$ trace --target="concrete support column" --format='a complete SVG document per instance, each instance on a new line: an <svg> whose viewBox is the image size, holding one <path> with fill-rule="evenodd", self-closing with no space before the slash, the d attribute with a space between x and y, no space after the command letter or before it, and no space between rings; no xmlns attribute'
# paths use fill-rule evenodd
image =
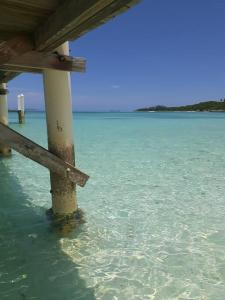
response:
<svg viewBox="0 0 225 300"><path fill-rule="evenodd" d="M50 151L67 162L73 165L75 164L73 139L72 128L72 108L70 78L70 74L69 72L53 70L44 70L43 74L45 99L47 124L48 140L48 146ZM51 182L52 204L53 214L56 216L62 217L74 214L77 210L76 194L75 189L75 185L68 180L51 172L50 176ZM69 55L69 44L66 42L55 50L60 54Z"/></svg>
<svg viewBox="0 0 225 300"><path fill-rule="evenodd" d="M6 83L0 83L0 123L5 124L3 125L8 125L8 111L7 94ZM11 149L6 145L0 143L0 155L3 156L9 156L11 153Z"/></svg>

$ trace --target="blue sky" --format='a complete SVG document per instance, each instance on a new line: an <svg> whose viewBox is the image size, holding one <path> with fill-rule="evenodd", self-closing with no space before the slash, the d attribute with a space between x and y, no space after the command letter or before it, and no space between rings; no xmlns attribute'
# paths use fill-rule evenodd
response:
<svg viewBox="0 0 225 300"><path fill-rule="evenodd" d="M113 110L130 111L140 107L149 106L158 104L169 105L179 105L193 103L204 100L225 98L225 0L143 0L140 4L95 30L90 32L76 41L71 43L71 55L80 56L87 58L87 72L83 74L76 73L72 74L73 110L78 111L106 111ZM44 109L44 101L42 79L40 75L24 74L9 82L9 105L12 109L16 104L16 95L21 92L25 94L27 108Z"/></svg>

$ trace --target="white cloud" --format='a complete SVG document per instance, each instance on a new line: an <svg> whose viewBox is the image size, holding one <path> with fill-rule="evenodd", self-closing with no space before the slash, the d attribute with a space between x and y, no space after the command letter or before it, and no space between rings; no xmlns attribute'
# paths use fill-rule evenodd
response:
<svg viewBox="0 0 225 300"><path fill-rule="evenodd" d="M117 89L121 87L118 85L112 85L112 88L115 89Z"/></svg>

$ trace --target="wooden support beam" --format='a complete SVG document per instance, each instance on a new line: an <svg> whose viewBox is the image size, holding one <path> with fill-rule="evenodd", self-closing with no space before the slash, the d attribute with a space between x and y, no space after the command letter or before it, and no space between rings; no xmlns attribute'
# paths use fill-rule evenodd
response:
<svg viewBox="0 0 225 300"><path fill-rule="evenodd" d="M44 21L36 23L41 25L33 27L27 30L27 26L23 27L19 26L6 27L2 26L0 30L0 65L5 64L11 59L33 50L44 51L52 51L68 40L74 40L91 30L107 22L112 18L125 11L141 0L70 0L60 1L56 0L46 1L42 0L43 9L47 9L46 13L41 12L40 16L45 15ZM40 73L43 69L39 69L37 66L33 69L28 66L19 66L15 65L5 65L0 72L0 83L7 82L23 72L31 72ZM35 16L40 3L33 0L28 2L24 0L5 0L0 5L9 5L12 9L17 4L22 6L22 12L24 9L24 5L26 5L26 14L35 7ZM13 35L19 35L15 38ZM14 9L19 9L19 7Z"/></svg>
<svg viewBox="0 0 225 300"><path fill-rule="evenodd" d="M10 39L15 38L15 36L24 36L28 34L25 32L18 31L17 28L15 28L10 31L2 30L2 26L1 25L0 32L0 42L9 40ZM0 2L0 9L1 7L1 2L2 0ZM2 14L1 10L0 11Z"/></svg>
<svg viewBox="0 0 225 300"><path fill-rule="evenodd" d="M4 41L0 41L0 65L5 63L9 61L9 60L19 56L34 49L34 45L30 36L22 34L17 34L19 35L15 37L15 36L9 39ZM11 72L11 70L6 68L4 72L4 68L1 72L0 70L0 83L8 82L10 80L14 78L20 74L20 70L13 70L13 72Z"/></svg>
<svg viewBox="0 0 225 300"><path fill-rule="evenodd" d="M31 73L40 74L44 71L41 69L33 68L18 66L12 65L14 66L6 65L1 65L0 68L0 81L1 83L3 77L3 81L5 81L7 82L17 76L21 73L23 72L27 73L25 72ZM8 78L7 80L4 78Z"/></svg>
<svg viewBox="0 0 225 300"><path fill-rule="evenodd" d="M20 72L18 69L16 72L12 72L9 70L5 70L7 71L0 71L0 83L5 83L6 81L6 83L14 78L20 74Z"/></svg>
<svg viewBox="0 0 225 300"><path fill-rule="evenodd" d="M82 187L85 185L89 177L89 176L80 171L70 164L64 161L44 148L35 143L23 136L18 133L7 126L0 123L0 142L5 144L9 146L21 154L29 158L47 168L51 171L61 176L66 178Z"/></svg>
<svg viewBox="0 0 225 300"><path fill-rule="evenodd" d="M75 57L64 55L60 55L57 53L46 53L35 51L31 51L19 56L14 57L2 65L0 65L1 70L19 71L23 71L37 73L41 73L45 69L53 69L57 70L75 72L73 71L80 72L84 72L85 70L86 62L84 58Z"/></svg>
<svg viewBox="0 0 225 300"><path fill-rule="evenodd" d="M47 51L53 50L67 40L73 40L79 37L85 33L100 25L139 2L141 0L84 0L80 1L74 0L67 0L63 2L54 13L34 32L35 49Z"/></svg>
<svg viewBox="0 0 225 300"><path fill-rule="evenodd" d="M0 65L1 65L24 54L25 53L33 50L34 49L34 45L29 37L30 36L23 35L19 36L19 35L15 37L6 41L4 41L0 42Z"/></svg>

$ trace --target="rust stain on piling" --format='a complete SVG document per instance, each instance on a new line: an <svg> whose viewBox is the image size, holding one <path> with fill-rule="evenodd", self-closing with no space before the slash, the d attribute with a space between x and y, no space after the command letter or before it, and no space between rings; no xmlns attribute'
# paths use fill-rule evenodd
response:
<svg viewBox="0 0 225 300"><path fill-rule="evenodd" d="M49 143L49 150L54 154L65 161L66 162L74 166L75 166L75 156L74 145L70 144L71 145L67 145L61 146L63 145L54 144L54 145Z"/></svg>
<svg viewBox="0 0 225 300"><path fill-rule="evenodd" d="M61 176L52 172L50 174L51 186L52 200L53 198L52 205L53 213L56 215L67 216L74 213L79 209L75 200L76 198L76 185L68 179ZM54 145L50 144L49 147L50 151L65 161L73 166L75 165L74 150L74 146L70 144L70 145L65 146L55 144Z"/></svg>

